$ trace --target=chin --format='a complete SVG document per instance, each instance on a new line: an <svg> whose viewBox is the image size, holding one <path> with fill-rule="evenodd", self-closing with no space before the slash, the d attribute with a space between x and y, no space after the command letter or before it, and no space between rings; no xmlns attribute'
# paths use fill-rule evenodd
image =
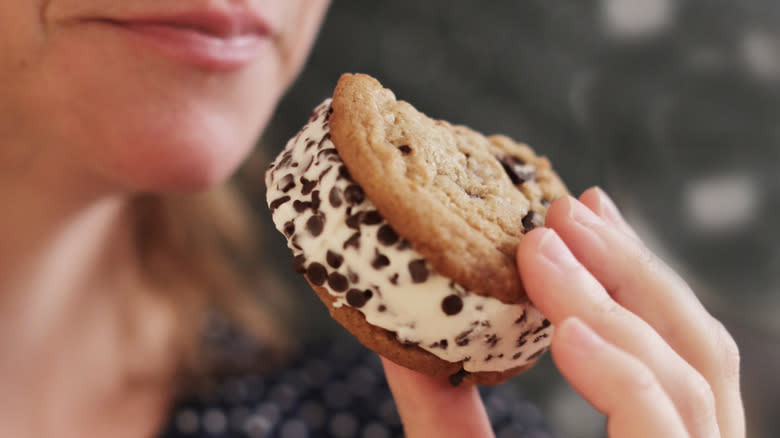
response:
<svg viewBox="0 0 780 438"><path fill-rule="evenodd" d="M132 145L128 145L126 141L117 142L115 147L104 149L110 153L102 156L102 163L95 163L105 177L117 183L126 192L194 193L205 191L228 180L250 152L260 132L242 132L238 129L225 132L220 130L210 131L202 128L189 130L178 134L170 132L160 135L134 136Z"/></svg>

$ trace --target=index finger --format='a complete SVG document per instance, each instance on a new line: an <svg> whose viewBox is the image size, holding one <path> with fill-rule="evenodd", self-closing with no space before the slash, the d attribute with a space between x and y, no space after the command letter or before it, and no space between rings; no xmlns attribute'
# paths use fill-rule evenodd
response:
<svg viewBox="0 0 780 438"><path fill-rule="evenodd" d="M389 386L396 402L399 414L402 420L406 437L411 438L445 437L450 438L488 438L494 436L483 404L475 386L469 385L452 386L447 380L437 380L398 365L383 357L382 360Z"/></svg>

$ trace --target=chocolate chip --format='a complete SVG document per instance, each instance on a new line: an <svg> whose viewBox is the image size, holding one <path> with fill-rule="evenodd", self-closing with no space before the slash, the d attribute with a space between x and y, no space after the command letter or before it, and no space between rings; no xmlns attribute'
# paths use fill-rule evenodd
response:
<svg viewBox="0 0 780 438"><path fill-rule="evenodd" d="M463 381L470 373L466 371L464 370L466 369L461 369L461 370L454 374L449 377L449 381L452 386L459 386Z"/></svg>
<svg viewBox="0 0 780 438"><path fill-rule="evenodd" d="M294 220L290 220L285 223L283 228L283 232L285 236L289 238L295 231L295 227Z"/></svg>
<svg viewBox="0 0 780 438"><path fill-rule="evenodd" d="M520 317L515 320L514 324L520 324L526 321L527 317L526 309L525 311L524 309Z"/></svg>
<svg viewBox="0 0 780 438"><path fill-rule="evenodd" d="M373 268L379 270L389 265L390 261L386 255L380 253L377 248L375 253L375 257L371 264Z"/></svg>
<svg viewBox="0 0 780 438"><path fill-rule="evenodd" d="M536 227L543 226L544 222L542 216L533 211L529 211L522 219L522 224L524 228L524 233L527 233Z"/></svg>
<svg viewBox="0 0 780 438"><path fill-rule="evenodd" d="M522 356L523 352L522 351L520 352L515 353L512 357L513 360L517 360L518 359Z"/></svg>
<svg viewBox="0 0 780 438"><path fill-rule="evenodd" d="M292 159L292 155L291 151L287 150L283 155L281 160L278 165L278 168L283 168L288 166L288 165Z"/></svg>
<svg viewBox="0 0 780 438"><path fill-rule="evenodd" d="M519 185L529 181L535 180L536 173L532 166L529 168L524 161L518 158L510 156L507 156L499 160L510 179L514 185Z"/></svg>
<svg viewBox="0 0 780 438"><path fill-rule="evenodd" d="M377 306L377 311L381 313L386 311L387 308L386 307L384 304Z"/></svg>
<svg viewBox="0 0 780 438"><path fill-rule="evenodd" d="M408 145L403 145L398 147L398 149L403 153L401 154L407 155L411 153L412 152L412 148Z"/></svg>
<svg viewBox="0 0 780 438"><path fill-rule="evenodd" d="M280 206L289 201L291 200L290 196L285 196L278 198L271 202L269 207L272 212L274 211Z"/></svg>
<svg viewBox="0 0 780 438"><path fill-rule="evenodd" d="M532 334L536 334L540 332L551 325L551 322L547 319L546 318L542 321L542 325L540 326L532 332Z"/></svg>
<svg viewBox="0 0 780 438"><path fill-rule="evenodd" d="M448 341L446 339L442 339L442 340L435 342L428 347L431 348L438 348L447 349L448 345Z"/></svg>
<svg viewBox="0 0 780 438"><path fill-rule="evenodd" d="M326 260L329 266L336 269L340 267L344 260L343 256L328 249L326 256Z"/></svg>
<svg viewBox="0 0 780 438"><path fill-rule="evenodd" d="M307 151L313 146L317 143L313 140L310 139L306 141L305 149L303 150Z"/></svg>
<svg viewBox="0 0 780 438"><path fill-rule="evenodd" d="M342 165L339 169L339 177L347 180L352 181L351 175L346 166Z"/></svg>
<svg viewBox="0 0 780 438"><path fill-rule="evenodd" d="M364 190L359 186L354 184L346 188L344 192L344 196L346 201L351 204L359 204L363 202L365 198Z"/></svg>
<svg viewBox="0 0 780 438"><path fill-rule="evenodd" d="M302 193L303 195L307 195L316 187L317 183L316 181L311 181L302 176L301 178L300 176L300 181L303 187L302 188Z"/></svg>
<svg viewBox="0 0 780 438"><path fill-rule="evenodd" d="M493 355L492 354L488 354L485 358L484 361L486 362L490 361L493 357Z"/></svg>
<svg viewBox="0 0 780 438"><path fill-rule="evenodd" d="M394 244L398 241L399 237L395 231L389 225L385 224L380 227L377 234L377 238L380 243L384 245L389 246Z"/></svg>
<svg viewBox="0 0 780 438"><path fill-rule="evenodd" d="M389 277L389 281L394 285L397 285L398 283L399 274L397 273L395 273Z"/></svg>
<svg viewBox="0 0 780 438"><path fill-rule="evenodd" d="M277 186L282 192L286 193L290 190L295 187L294 175L290 174L287 174L280 180Z"/></svg>
<svg viewBox="0 0 780 438"><path fill-rule="evenodd" d="M301 213L305 211L307 209L312 207L312 203L311 202L307 202L296 200L295 200L293 204L293 206L296 212Z"/></svg>
<svg viewBox="0 0 780 438"><path fill-rule="evenodd" d="M543 339L549 337L549 334L545 333L534 338L533 343L537 343Z"/></svg>
<svg viewBox="0 0 780 438"><path fill-rule="evenodd" d="M449 295L442 300L441 307L443 311L446 315L456 315L462 310L463 306L463 302L461 298L455 295Z"/></svg>
<svg viewBox="0 0 780 438"><path fill-rule="evenodd" d="M485 335L485 343L491 347L491 348L495 347L500 339L496 334L492 334L488 335Z"/></svg>
<svg viewBox="0 0 780 438"><path fill-rule="evenodd" d="M306 166L303 171L304 173L308 171L314 162L315 161L313 156L309 156L311 157L308 157L308 162Z"/></svg>
<svg viewBox="0 0 780 438"><path fill-rule="evenodd" d="M306 273L306 271L305 264L306 260L305 256L301 254L302 255L295 256L293 260L293 268L297 273L302 274Z"/></svg>
<svg viewBox="0 0 780 438"><path fill-rule="evenodd" d="M456 336L455 341L458 346L463 346L468 345L470 340L469 340L468 336L472 333L474 329L472 328L462 332Z"/></svg>
<svg viewBox="0 0 780 438"><path fill-rule="evenodd" d="M319 263L315 262L310 264L306 271L308 279L316 286L320 286L324 284L327 278L327 271L325 267Z"/></svg>
<svg viewBox="0 0 780 438"><path fill-rule="evenodd" d="M348 227L354 229L359 229L359 228L363 214L363 212L358 212L353 215L349 215L346 220L345 222Z"/></svg>
<svg viewBox="0 0 780 438"><path fill-rule="evenodd" d="M325 176L333 167L334 166L328 166L325 170L320 173L317 179L320 183L322 180Z"/></svg>
<svg viewBox="0 0 780 438"><path fill-rule="evenodd" d="M341 292L346 291L349 285L347 278L343 275L337 272L332 272L328 277L328 286L332 289L337 292Z"/></svg>
<svg viewBox="0 0 780 438"><path fill-rule="evenodd" d="M321 214L315 214L309 218L306 224L306 228L310 233L311 235L315 237L319 236L322 232L324 227L325 216Z"/></svg>
<svg viewBox="0 0 780 438"><path fill-rule="evenodd" d="M330 158L332 156L338 157L338 153L336 149L334 148L325 148L327 149L322 149L317 155L317 159L320 160L326 160Z"/></svg>
<svg viewBox="0 0 780 438"><path fill-rule="evenodd" d="M361 291L357 289L350 289L347 293L346 298L347 302L350 306L358 308L363 307L366 303L373 295L372 291L368 290Z"/></svg>
<svg viewBox="0 0 780 438"><path fill-rule="evenodd" d="M314 190L312 193L312 202L311 200L312 206L312 210L315 211L319 210L321 203L319 190Z"/></svg>
<svg viewBox="0 0 780 438"><path fill-rule="evenodd" d="M360 247L360 241L361 233L358 231L353 234L343 245L343 249L347 249L351 246L355 248L355 249L359 249Z"/></svg>
<svg viewBox="0 0 780 438"><path fill-rule="evenodd" d="M329 201L331 205L335 208L341 207L342 203L342 196L341 191L338 187L334 187L330 190L329 197Z"/></svg>
<svg viewBox="0 0 780 438"><path fill-rule="evenodd" d="M375 210L366 211L362 219L363 224L370 225L376 225L382 223L384 219L379 212Z"/></svg>
<svg viewBox="0 0 780 438"><path fill-rule="evenodd" d="M539 350L527 357L527 360L530 361L537 358L543 354L547 349L545 348L543 348Z"/></svg>
<svg viewBox="0 0 780 438"><path fill-rule="evenodd" d="M318 148L322 148L324 143L327 141L329 141L331 139L331 135L330 133L326 133L320 141L319 140Z"/></svg>
<svg viewBox="0 0 780 438"><path fill-rule="evenodd" d="M516 342L516 346L519 347L524 346L527 342L527 337L530 333L530 330L526 330L519 336Z"/></svg>
<svg viewBox="0 0 780 438"><path fill-rule="evenodd" d="M359 281L359 277L358 274L351 270L352 269L347 268L347 276L348 280L352 283L356 283Z"/></svg>
<svg viewBox="0 0 780 438"><path fill-rule="evenodd" d="M414 283L421 283L426 281L428 277L429 273L426 264L425 260L421 259L412 261L408 264L408 268Z"/></svg>
<svg viewBox="0 0 780 438"><path fill-rule="evenodd" d="M299 164L298 162L293 162L291 165L291 167L296 168L300 165Z"/></svg>
<svg viewBox="0 0 780 438"><path fill-rule="evenodd" d="M314 121L319 117L319 112L318 114L316 107L310 114L308 123L309 122L310 123Z"/></svg>

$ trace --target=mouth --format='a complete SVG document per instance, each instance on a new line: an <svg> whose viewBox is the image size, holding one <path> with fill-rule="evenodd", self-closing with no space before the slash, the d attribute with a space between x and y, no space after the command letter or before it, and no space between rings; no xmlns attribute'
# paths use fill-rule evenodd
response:
<svg viewBox="0 0 780 438"><path fill-rule="evenodd" d="M165 56L201 69L219 71L234 71L246 67L259 57L263 48L273 43L274 31L265 19L254 13L246 11L214 11L204 10L157 16L142 16L127 18L97 18L89 21L111 26L124 32L131 38L145 47Z"/></svg>

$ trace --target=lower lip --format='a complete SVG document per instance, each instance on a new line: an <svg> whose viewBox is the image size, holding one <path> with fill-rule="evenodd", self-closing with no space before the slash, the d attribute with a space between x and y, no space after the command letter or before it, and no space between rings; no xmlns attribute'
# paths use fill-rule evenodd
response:
<svg viewBox="0 0 780 438"><path fill-rule="evenodd" d="M188 28L162 24L112 23L118 27L127 31L152 49L163 55L206 70L225 71L233 71L241 69L247 66L257 59L261 50L269 41L269 37L258 34L249 34L225 37L216 36Z"/></svg>

